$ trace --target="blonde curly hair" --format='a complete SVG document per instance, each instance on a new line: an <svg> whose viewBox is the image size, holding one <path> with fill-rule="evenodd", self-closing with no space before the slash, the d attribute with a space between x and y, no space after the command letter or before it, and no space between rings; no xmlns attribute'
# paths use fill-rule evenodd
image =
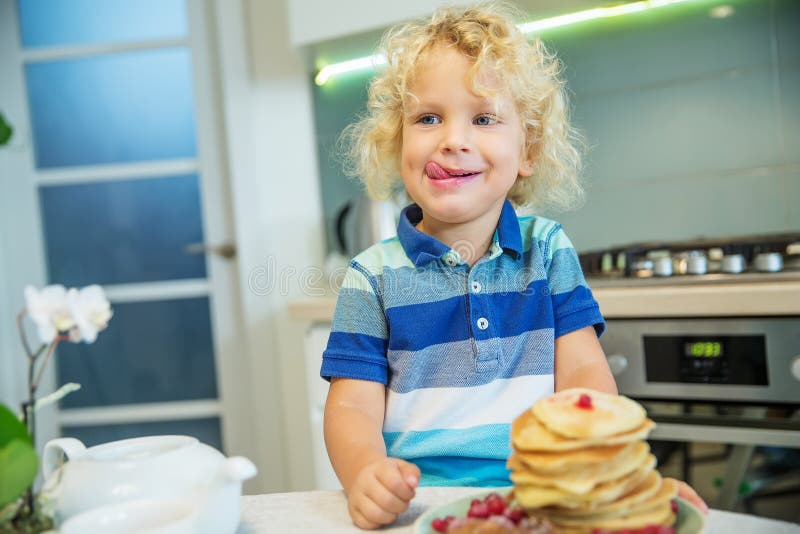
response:
<svg viewBox="0 0 800 534"><path fill-rule="evenodd" d="M513 97L525 132L524 152L534 163L532 176L518 178L507 197L517 206L561 210L574 207L583 199L583 189L579 179L583 143L580 136L570 125L568 104L559 61L549 53L539 39L529 41L513 22L515 12L509 5L492 2L483 2L471 7L449 7L439 9L430 17L395 27L384 35L379 48L388 61L372 81L368 93L367 112L342 133L347 173L361 179L370 197L386 199L402 184L399 171L404 110L421 56L436 45L452 46L473 62L468 79L474 93L495 99L498 95L491 87L481 86L478 74L485 68L491 69L505 91Z"/></svg>

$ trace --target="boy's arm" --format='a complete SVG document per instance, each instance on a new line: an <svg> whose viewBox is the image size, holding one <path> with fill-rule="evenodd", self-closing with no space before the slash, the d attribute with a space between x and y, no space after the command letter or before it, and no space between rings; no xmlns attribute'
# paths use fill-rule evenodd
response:
<svg viewBox="0 0 800 534"><path fill-rule="evenodd" d="M372 529L393 522L399 514L407 509L420 477L419 469L415 465L396 458L388 458L382 435L382 428L385 410L385 386L378 382L333 377L326 402L324 421L324 432L327 451L335 471L348 497L348 510L353 521L360 528Z"/></svg>
<svg viewBox="0 0 800 534"><path fill-rule="evenodd" d="M324 423L324 433L326 446L332 465L346 492L359 470L368 463L386 456L385 444L381 435L385 405L385 386L378 382L336 378L332 378L325 406Z"/></svg>
<svg viewBox="0 0 800 534"><path fill-rule="evenodd" d="M574 387L584 387L608 393L617 394L617 388L602 348L592 325L561 336L555 340L555 390L558 391Z"/></svg>

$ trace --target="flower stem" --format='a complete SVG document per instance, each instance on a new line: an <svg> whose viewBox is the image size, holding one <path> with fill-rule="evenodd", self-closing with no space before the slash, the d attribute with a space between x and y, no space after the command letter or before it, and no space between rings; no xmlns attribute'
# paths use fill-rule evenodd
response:
<svg viewBox="0 0 800 534"><path fill-rule="evenodd" d="M35 404L35 388L33 384L34 371L36 359L36 356L29 357L28 376L28 400L23 403L23 418L31 438L33 445L35 451L36 448L36 429L35 412L34 408ZM35 512L35 501L33 491L33 482L27 490L26 497L29 513L32 516Z"/></svg>
<svg viewBox="0 0 800 534"><path fill-rule="evenodd" d="M23 320L26 314L26 310L23 309L17 316L17 325L21 341L24 349L29 358L35 358L33 353L27 340L24 329Z"/></svg>
<svg viewBox="0 0 800 534"><path fill-rule="evenodd" d="M59 342L66 339L66 336L57 336L54 341L50 343L44 359L40 365L35 380L29 382L31 389L31 400L33 403L33 396L37 390L45 368L55 349ZM40 349L39 354L42 353ZM30 380L33 377L29 377Z"/></svg>

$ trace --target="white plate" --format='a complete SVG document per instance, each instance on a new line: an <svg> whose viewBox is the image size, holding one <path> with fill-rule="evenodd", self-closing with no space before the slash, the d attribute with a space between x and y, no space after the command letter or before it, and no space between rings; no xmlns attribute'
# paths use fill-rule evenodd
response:
<svg viewBox="0 0 800 534"><path fill-rule="evenodd" d="M496 488L458 499L442 505L429 509L418 518L414 524L414 533L419 534L439 534L431 527L431 523L436 517L443 518L449 515L457 517L466 517L472 499L481 499L490 493L495 492L505 496L509 490L505 488ZM705 515L692 505L680 498L676 498L678 505L677 521L674 526L677 534L699 534L705 531Z"/></svg>

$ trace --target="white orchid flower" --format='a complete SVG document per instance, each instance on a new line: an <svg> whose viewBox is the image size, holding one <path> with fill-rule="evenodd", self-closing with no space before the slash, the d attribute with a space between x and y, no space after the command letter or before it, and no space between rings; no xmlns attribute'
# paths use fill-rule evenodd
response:
<svg viewBox="0 0 800 534"><path fill-rule="evenodd" d="M75 327L76 323L70 312L67 301L67 292L63 285L51 285L45 287L40 291L32 286L27 286L24 291L27 313L37 327L39 337L43 343L47 344L51 343L59 332L69 331Z"/></svg>
<svg viewBox="0 0 800 534"><path fill-rule="evenodd" d="M112 314L110 304L102 288L98 285L90 285L79 290L74 288L69 289L66 296L68 308L77 328L77 333L73 331L70 336L70 341L77 341L82 340L87 343L92 343L96 340L98 332L106 328Z"/></svg>

